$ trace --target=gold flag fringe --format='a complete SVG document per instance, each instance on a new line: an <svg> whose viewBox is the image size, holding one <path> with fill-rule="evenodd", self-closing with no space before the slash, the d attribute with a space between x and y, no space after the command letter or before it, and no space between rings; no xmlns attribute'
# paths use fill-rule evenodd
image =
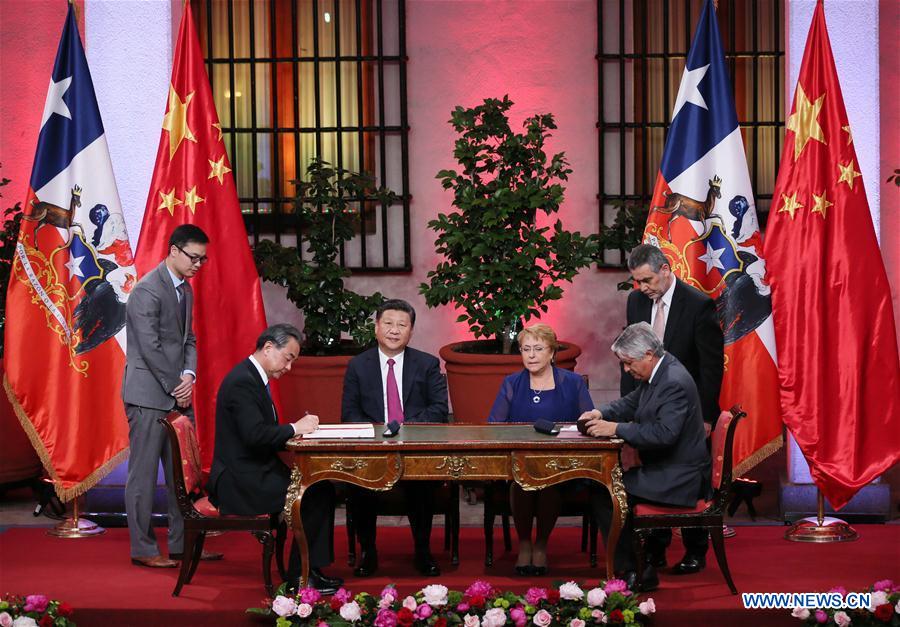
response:
<svg viewBox="0 0 900 627"><path fill-rule="evenodd" d="M31 443L38 455L43 466L50 476L56 493L62 502L67 502L85 493L92 488L111 472L118 465L127 458L129 451L128 446L117 453L109 460L92 472L80 482L69 488L63 488L59 477L54 467L44 444L24 409L19 402L5 373L3 379L4 389L16 415Z"/></svg>
<svg viewBox="0 0 900 627"><path fill-rule="evenodd" d="M741 461L733 470L733 477L738 477L742 476L764 460L782 448L784 440L783 433L763 446L747 458Z"/></svg>

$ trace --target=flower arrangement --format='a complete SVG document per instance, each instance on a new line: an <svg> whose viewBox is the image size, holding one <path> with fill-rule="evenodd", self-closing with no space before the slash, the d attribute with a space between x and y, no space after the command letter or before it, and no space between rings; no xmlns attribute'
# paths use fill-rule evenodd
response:
<svg viewBox="0 0 900 627"><path fill-rule="evenodd" d="M70 618L73 613L73 608L66 603L55 600L50 600L47 596L39 594L35 595L19 596L6 594L0 600L0 627L75 627L75 623Z"/></svg>
<svg viewBox="0 0 900 627"><path fill-rule="evenodd" d="M874 583L869 590L871 597L871 603L868 608L850 609L834 609L822 608L816 609L796 608L791 612L794 617L803 620L804 624L819 627L869 627L900 626L900 586L894 584L893 580L886 579ZM829 590L830 593L837 593L846 598L847 590L841 586Z"/></svg>
<svg viewBox="0 0 900 627"><path fill-rule="evenodd" d="M303 588L294 596L287 596L283 585L274 599L265 599L264 608L249 608L247 612L276 617L276 627L308 626L401 627L427 626L442 627L461 625L465 627L491 627L535 625L539 627L586 627L590 625L617 625L638 627L656 608L653 599L640 600L622 580L614 579L586 591L576 583L570 581L556 588L531 588L523 595L498 590L486 581L475 581L464 591L450 591L446 586L435 584L426 586L413 595L401 596L393 585L386 586L377 597L363 592L355 595L342 587L329 599L324 599L316 589Z"/></svg>

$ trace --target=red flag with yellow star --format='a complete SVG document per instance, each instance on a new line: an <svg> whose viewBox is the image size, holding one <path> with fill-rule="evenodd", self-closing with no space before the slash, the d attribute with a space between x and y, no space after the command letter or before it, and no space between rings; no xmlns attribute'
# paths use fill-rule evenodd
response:
<svg viewBox="0 0 900 627"><path fill-rule="evenodd" d="M827 32L822 0L816 6L787 126L784 151L774 193L765 247L772 293L783 417L809 464L814 481L836 510L844 506L860 488L900 461L900 368L889 286L872 221Z"/></svg>
<svg viewBox="0 0 900 627"><path fill-rule="evenodd" d="M169 237L178 224L191 223L203 229L210 238L208 249L209 261L191 281L195 295L193 316L198 354L198 369L194 392L194 405L203 468L209 469L214 448L215 398L219 384L230 369L253 351L257 337L266 325L259 279L251 253L208 77L205 70L190 3L185 3L175 53L172 76L157 157L136 254L136 264L140 277L154 269L167 254Z"/></svg>

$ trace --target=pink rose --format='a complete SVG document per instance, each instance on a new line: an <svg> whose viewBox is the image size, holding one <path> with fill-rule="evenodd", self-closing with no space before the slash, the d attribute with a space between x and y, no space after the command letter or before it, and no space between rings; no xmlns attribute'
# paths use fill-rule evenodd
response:
<svg viewBox="0 0 900 627"><path fill-rule="evenodd" d="M304 603L300 603L297 607L296 611L296 615L302 618L306 618L310 616L314 608L310 604Z"/></svg>
<svg viewBox="0 0 900 627"><path fill-rule="evenodd" d="M810 611L806 608L802 608L798 607L793 609L792 613L792 617L798 618L799 619L804 620L808 619L810 615Z"/></svg>
<svg viewBox="0 0 900 627"><path fill-rule="evenodd" d="M830 593L838 593L845 597L846 597L847 593L847 589L845 587L841 586L837 586L828 591Z"/></svg>
<svg viewBox="0 0 900 627"><path fill-rule="evenodd" d="M823 624L828 621L828 616L826 612L818 608L815 612L815 618L818 623Z"/></svg>
<svg viewBox="0 0 900 627"><path fill-rule="evenodd" d="M834 614L833 618L835 622L838 627L847 627L851 624L851 619L847 613L843 611L839 611Z"/></svg>
<svg viewBox="0 0 900 627"><path fill-rule="evenodd" d="M313 605L321 599L321 594L318 589L307 587L300 590L299 595L301 602L306 603Z"/></svg>
<svg viewBox="0 0 900 627"><path fill-rule="evenodd" d="M396 588L392 585L387 585L382 591L380 595L383 598L389 595L396 599L397 597Z"/></svg>
<svg viewBox="0 0 900 627"><path fill-rule="evenodd" d="M396 627L398 622L397 615L393 610L387 609L381 609L378 613L374 622L375 627Z"/></svg>
<svg viewBox="0 0 900 627"><path fill-rule="evenodd" d="M587 604L591 607L597 607L601 606L605 603L607 596L606 592L600 588L593 588L587 592Z"/></svg>
<svg viewBox="0 0 900 627"><path fill-rule="evenodd" d="M880 605L882 605L888 602L888 596L886 592L880 590L872 593L871 596L871 609Z"/></svg>
<svg viewBox="0 0 900 627"><path fill-rule="evenodd" d="M528 605L536 606L542 600L547 599L547 591L543 588L532 587L527 590L524 599Z"/></svg>
<svg viewBox="0 0 900 627"><path fill-rule="evenodd" d="M507 621L507 617L504 609L500 608L492 608L485 613L481 623L482 627L503 627Z"/></svg>
<svg viewBox="0 0 900 627"><path fill-rule="evenodd" d="M272 609L278 616L283 617L293 615L297 609L297 603L292 599L281 595L277 595L272 604Z"/></svg>
<svg viewBox="0 0 900 627"><path fill-rule="evenodd" d="M428 618L432 615L433 611L430 605L426 603L422 603L416 610L415 615L417 619L424 620Z"/></svg>
<svg viewBox="0 0 900 627"><path fill-rule="evenodd" d="M624 580L618 579L610 579L606 584L604 590L607 594L611 594L615 592L619 592L622 593L628 590L627 584Z"/></svg>
<svg viewBox="0 0 900 627"><path fill-rule="evenodd" d="M381 598L378 603L378 609L386 609L390 608L395 599L392 595L388 594Z"/></svg>
<svg viewBox="0 0 900 627"><path fill-rule="evenodd" d="M346 603L339 609L340 616L345 620L351 622L355 622L359 620L361 616L361 608L357 602L353 601L353 602Z"/></svg>
<svg viewBox="0 0 900 627"><path fill-rule="evenodd" d="M602 610L596 609L592 611L591 615L595 622L596 623L601 623L606 624L608 619L605 614Z"/></svg>
<svg viewBox="0 0 900 627"><path fill-rule="evenodd" d="M464 623L463 623L465 627L480 627L481 625L480 621L478 617L467 613L464 617Z"/></svg>
<svg viewBox="0 0 900 627"><path fill-rule="evenodd" d="M26 612L35 612L42 613L46 611L49 601L45 595L29 595L25 599L26 603L23 609Z"/></svg>
<svg viewBox="0 0 900 627"><path fill-rule="evenodd" d="M553 619L549 612L543 609L536 612L532 620L533 623L539 627L548 627L551 623Z"/></svg>
<svg viewBox="0 0 900 627"><path fill-rule="evenodd" d="M11 627L13 623L13 619L12 619L11 615L4 611L5 612L0 612L0 627Z"/></svg>
<svg viewBox="0 0 900 627"><path fill-rule="evenodd" d="M649 615L655 613L656 609L655 603L652 597L639 604L639 610L642 615Z"/></svg>
<svg viewBox="0 0 900 627"><path fill-rule="evenodd" d="M402 607L409 609L410 611L414 611L418 605L414 597L412 596L407 596L402 603Z"/></svg>
<svg viewBox="0 0 900 627"><path fill-rule="evenodd" d="M349 602L352 598L351 594L346 588L341 587L334 593L333 598L343 603Z"/></svg>
<svg viewBox="0 0 900 627"><path fill-rule="evenodd" d="M894 587L894 583L891 579L886 579L875 582L873 586L873 591L878 591L891 592Z"/></svg>
<svg viewBox="0 0 900 627"><path fill-rule="evenodd" d="M494 588L489 582L482 580L477 580L470 585L465 591L465 596L470 597L476 596L487 597L494 595Z"/></svg>
<svg viewBox="0 0 900 627"><path fill-rule="evenodd" d="M468 603L462 602L457 605L456 610L461 613L466 612L470 609L470 605Z"/></svg>
<svg viewBox="0 0 900 627"><path fill-rule="evenodd" d="M582 620L577 618L570 620L569 627L585 627L586 623Z"/></svg>

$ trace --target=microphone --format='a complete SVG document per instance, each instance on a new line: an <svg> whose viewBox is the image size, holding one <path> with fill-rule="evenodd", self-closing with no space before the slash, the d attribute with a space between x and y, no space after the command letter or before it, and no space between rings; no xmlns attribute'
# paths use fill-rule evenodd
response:
<svg viewBox="0 0 900 627"><path fill-rule="evenodd" d="M388 423L383 433L383 437L390 438L396 436L399 432L402 424L395 420L393 420Z"/></svg>
<svg viewBox="0 0 900 627"><path fill-rule="evenodd" d="M549 435L557 435L560 431L560 429L556 423L550 420L544 419L540 419L533 422L533 427L537 432Z"/></svg>

